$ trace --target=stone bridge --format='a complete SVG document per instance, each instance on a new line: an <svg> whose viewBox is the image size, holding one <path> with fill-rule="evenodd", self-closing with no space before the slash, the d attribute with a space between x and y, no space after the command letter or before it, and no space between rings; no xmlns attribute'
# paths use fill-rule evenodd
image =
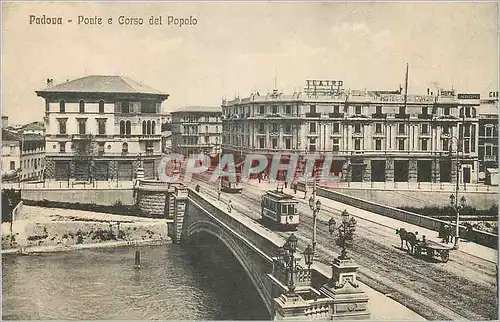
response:
<svg viewBox="0 0 500 322"><path fill-rule="evenodd" d="M288 287L291 276L289 266L280 258L276 257L286 240L252 219L234 211L230 213L224 210L226 205L210 197L180 186L175 186L172 198L166 198L174 203L166 208L174 210L173 225L169 226L169 234L175 242L192 242L194 236L200 234L208 234L216 237L227 247L241 265L258 292L271 317L275 319L298 319L302 320L325 319L361 319L370 317L367 307L368 298L359 288L356 279L356 264L349 260L336 260L329 269L320 263L314 263L309 270L299 249L295 254L295 258L293 278L295 289L292 293Z"/></svg>

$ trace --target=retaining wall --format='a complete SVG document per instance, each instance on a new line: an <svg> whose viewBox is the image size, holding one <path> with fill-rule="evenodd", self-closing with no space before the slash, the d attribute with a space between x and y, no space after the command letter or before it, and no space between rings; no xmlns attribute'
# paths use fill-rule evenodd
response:
<svg viewBox="0 0 500 322"><path fill-rule="evenodd" d="M317 187L317 195L323 197L371 212L412 224L431 230L438 231L443 223L451 225L454 232L456 226L448 222L414 213L362 199L335 191ZM497 249L498 243L498 236L494 234L489 233L476 230L473 230L470 236L476 243L492 248ZM460 236L465 237L466 228L463 226L459 226Z"/></svg>
<svg viewBox="0 0 500 322"><path fill-rule="evenodd" d="M76 188L70 189L49 189L25 189L21 190L21 200L40 201L45 200L59 202L67 202L76 203L89 204L106 205L104 206L114 205L119 201L124 205L134 205L134 197L132 189L80 189Z"/></svg>

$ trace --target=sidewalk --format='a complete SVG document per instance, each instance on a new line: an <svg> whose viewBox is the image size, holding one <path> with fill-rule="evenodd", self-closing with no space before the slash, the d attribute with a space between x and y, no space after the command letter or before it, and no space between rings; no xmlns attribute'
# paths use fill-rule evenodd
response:
<svg viewBox="0 0 500 322"><path fill-rule="evenodd" d="M367 211L351 206L329 199L322 197L317 197L324 205L341 211L346 210L351 214L356 217L364 219L386 227L390 229L404 228L409 231L418 231L419 236L425 235L426 239L441 243L441 239L438 238L438 232L427 229L391 218ZM481 258L488 261L497 262L498 254L497 250L493 249L471 242L460 240L459 243L459 251ZM251 180L247 183L261 190L277 189L277 182L271 183L263 181L259 185L258 181ZM285 192L293 195L300 199L304 198L304 192L298 191L296 195L293 194L293 190L288 187L288 189L284 189ZM320 220L328 221L331 216L324 212L320 212L318 216ZM308 189L307 195L306 200L312 196L312 189ZM447 244L451 248L453 243Z"/></svg>

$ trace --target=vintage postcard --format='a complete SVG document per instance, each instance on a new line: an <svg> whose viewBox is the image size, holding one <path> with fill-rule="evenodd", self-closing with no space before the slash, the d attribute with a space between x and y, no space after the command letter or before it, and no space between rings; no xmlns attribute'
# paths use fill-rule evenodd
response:
<svg viewBox="0 0 500 322"><path fill-rule="evenodd" d="M431 320L498 320L498 226L499 2L313 2L303 1L95 2L3 1L1 49L2 169L2 296L1 317L5 320Z"/></svg>

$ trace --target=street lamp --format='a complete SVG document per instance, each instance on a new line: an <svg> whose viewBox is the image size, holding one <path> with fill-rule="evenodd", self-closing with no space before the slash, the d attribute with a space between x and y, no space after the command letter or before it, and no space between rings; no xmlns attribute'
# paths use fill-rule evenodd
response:
<svg viewBox="0 0 500 322"><path fill-rule="evenodd" d="M316 245L316 235L317 219L317 215L319 212L321 208L321 201L319 200L315 200L316 198L315 194L309 198L309 206L313 213L313 231L312 246L313 254L315 253Z"/></svg>
<svg viewBox="0 0 500 322"><path fill-rule="evenodd" d="M310 244L309 244L303 252L305 263L308 267L309 271L312 264L314 259L314 251Z"/></svg>
<svg viewBox="0 0 500 322"><path fill-rule="evenodd" d="M466 199L463 195L460 199L460 203L457 202L458 198L458 190L456 190L456 196L452 194L450 196L450 202L451 206L455 209L456 213L456 227L455 236L454 249L458 249L459 247L458 243L459 239L459 219L460 211L465 208Z"/></svg>
<svg viewBox="0 0 500 322"><path fill-rule="evenodd" d="M345 209L341 215L341 223L337 228L335 220L331 218L328 223L330 235L333 236L336 229L338 232L338 237L337 242L342 248L341 254L338 258L342 260L349 259L347 255L346 247L348 244L352 244L353 237L356 227L357 222L356 222L355 218L350 215Z"/></svg>

